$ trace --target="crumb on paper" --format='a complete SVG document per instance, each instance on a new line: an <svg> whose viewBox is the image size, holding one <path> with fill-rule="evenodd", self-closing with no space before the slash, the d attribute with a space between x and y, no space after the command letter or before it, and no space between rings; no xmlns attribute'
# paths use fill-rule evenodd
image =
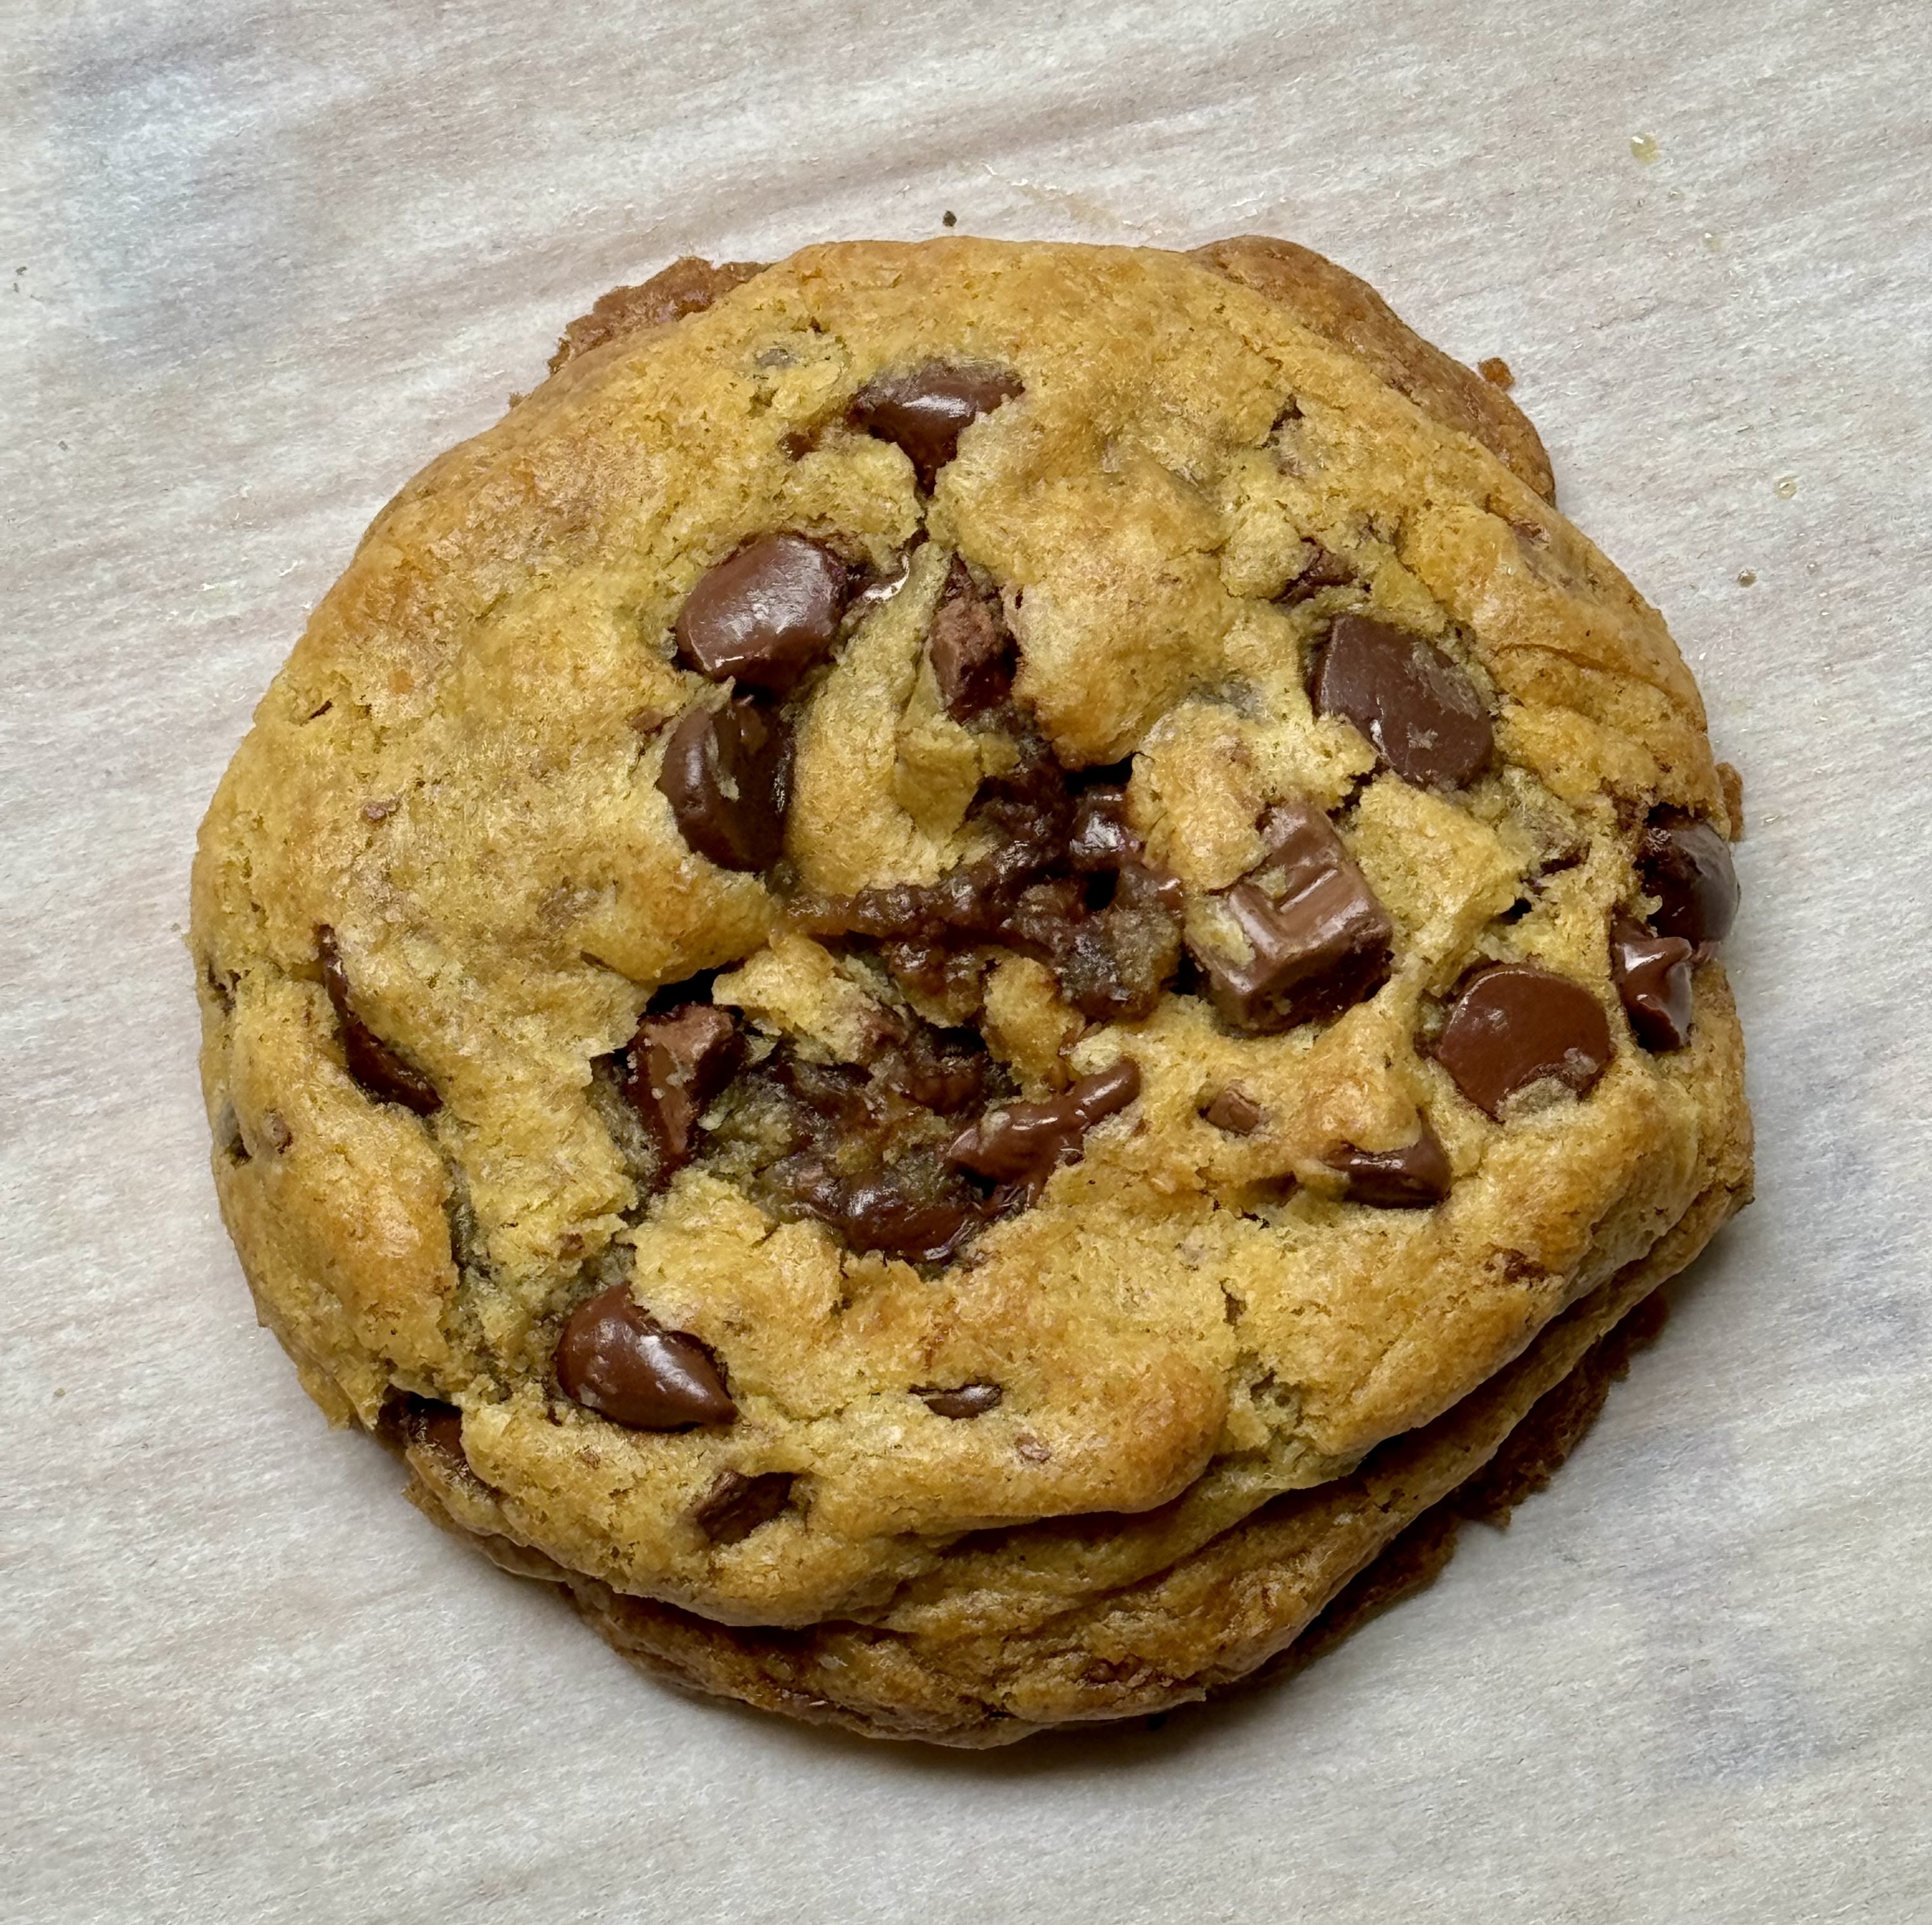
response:
<svg viewBox="0 0 1932 1925"><path fill-rule="evenodd" d="M1484 381L1505 392L1514 386L1515 377L1508 362L1499 356L1492 356L1479 361L1478 371Z"/></svg>

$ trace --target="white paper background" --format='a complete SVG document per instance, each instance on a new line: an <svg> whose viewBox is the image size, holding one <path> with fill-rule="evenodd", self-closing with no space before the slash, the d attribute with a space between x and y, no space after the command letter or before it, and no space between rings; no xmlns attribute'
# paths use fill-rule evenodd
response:
<svg viewBox="0 0 1932 1925"><path fill-rule="evenodd" d="M1924 6L1773 0L1478 4L807 4L220 0L119 5L0 3L0 500L4 694L4 1407L0 1407L1 1916L17 1920L832 1921L1908 1920L1932 1917L1932 1466L1928 1276L1928 771L1932 19ZM760 258L841 235L933 235L946 208L973 232L1189 244L1249 229L1299 237L1370 276L1422 330L1463 358L1506 354L1555 456L1565 507L1666 610L1749 789L1746 914L1734 946L1760 1129L1760 1200L1676 1291L1677 1315L1570 1468L1504 1535L1472 1529L1447 1576L1287 1689L1166 1726L975 1759L866 1745L683 1701L637 1680L544 1593L497 1576L404 1506L389 1459L324 1427L250 1312L206 1177L182 919L193 829L252 706L371 513L414 467L534 382L558 328L602 289L685 251Z"/></svg>

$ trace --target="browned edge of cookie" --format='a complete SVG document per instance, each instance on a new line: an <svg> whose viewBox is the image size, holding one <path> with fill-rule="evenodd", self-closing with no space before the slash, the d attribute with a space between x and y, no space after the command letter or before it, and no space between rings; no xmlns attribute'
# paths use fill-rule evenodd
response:
<svg viewBox="0 0 1932 1925"><path fill-rule="evenodd" d="M598 298L589 312L568 323L548 366L553 375L574 359L612 340L663 325L710 306L724 294L763 271L766 263L743 262L711 262L694 256L677 259L641 283L616 287Z"/></svg>
<svg viewBox="0 0 1932 1925"><path fill-rule="evenodd" d="M1476 1513L1494 1516L1542 1484L1587 1431L1626 1352L1598 1350L1616 1326L1694 1258L1746 1197L1720 1178L1653 1249L1548 1326L1522 1357L1433 1423L1379 1446L1352 1475L1310 1490L1286 1492L1175 1569L1218 1559L1226 1567L1170 1630L1172 1642L1192 1650L1192 1674L1105 1663L1040 1678L1027 1675L1034 1638L1016 1638L1004 1654L1013 1676L958 1675L892 1632L836 1622L789 1630L724 1627L670 1605L619 1594L505 1538L466 1530L418 1476L407 1495L431 1519L474 1543L505 1570L562 1585L577 1609L640 1670L677 1687L865 1734L974 1750L1008 1744L1045 1729L1166 1711L1245 1686L1252 1674L1295 1668L1298 1641L1312 1633L1324 1648L1439 1570L1454 1546L1445 1521L1418 1525L1459 1490ZM1538 1423L1487 1481L1475 1483L1533 1411ZM1145 1601L1174 1576L1162 1573L1119 1595ZM996 1701L1016 1682L1024 1715ZM1575 1375L1592 1357L1595 1377Z"/></svg>
<svg viewBox="0 0 1932 1925"><path fill-rule="evenodd" d="M1383 379L1436 419L1480 441L1545 501L1555 504L1555 481L1546 451L1533 424L1505 393L1414 332L1367 283L1319 254L1293 241L1245 235L1194 250L1192 257L1278 304L1310 328L1354 353Z"/></svg>
<svg viewBox="0 0 1932 1925"><path fill-rule="evenodd" d="M1315 251L1290 241L1244 235L1193 250L1190 258L1269 299L1317 334L1355 354L1384 380L1437 421L1478 439L1544 499L1555 502L1554 479L1546 453L1534 426L1503 391L1415 334L1368 283ZM594 348L700 311L763 271L763 262L716 263L685 256L640 283L612 289L566 328L548 367L552 374Z"/></svg>

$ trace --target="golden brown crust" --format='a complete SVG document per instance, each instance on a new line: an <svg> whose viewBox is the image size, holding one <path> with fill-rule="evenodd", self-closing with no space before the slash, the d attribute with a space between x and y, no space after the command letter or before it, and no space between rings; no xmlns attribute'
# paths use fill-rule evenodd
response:
<svg viewBox="0 0 1932 1925"><path fill-rule="evenodd" d="M1369 284L1312 250L1286 240L1244 235L1195 250L1194 257L1276 302L1315 331L1358 355L1393 386L1439 421L1479 440L1546 502L1556 501L1554 478L1546 451L1532 422L1507 396L1508 369L1498 361L1505 378L1495 382L1456 361L1413 332Z"/></svg>
<svg viewBox="0 0 1932 1925"><path fill-rule="evenodd" d="M464 1447L497 1495L458 1515L596 1583L748 1625L866 1618L878 1648L1041 1637L1070 1611L1185 1567L1280 1492L1343 1476L1378 1441L1431 1422L1522 1353L1550 1320L1645 1253L1720 1176L1743 1117L1741 1045L1720 969L1700 970L1691 1047L1654 1059L1630 1042L1608 973L1606 919L1634 894L1636 827L1658 803L1725 818L1696 690L1655 610L1493 454L1294 310L1326 289L1336 329L1352 310L1315 270L1271 298L1220 267L1168 253L952 242L812 249L668 325L638 301L494 430L434 463L380 518L270 694L204 825L194 913L220 1195L260 1305L326 1409L374 1423L392 1387L461 1406ZM626 1042L653 991L706 970L750 1021L836 1052L836 1002L868 994L755 875L720 871L683 844L660 785L667 723L715 691L673 659L670 626L692 583L749 532L783 526L838 536L882 573L910 550L904 587L848 634L805 699L788 856L808 891L931 879L975 849L927 775L982 748L933 709L921 667L923 629L956 554L1004 586L1022 650L1019 694L1070 768L1135 752L1129 802L1156 858L1198 895L1224 889L1256 859L1259 811L1292 795L1336 813L1398 935L1390 985L1316 1036L1241 1036L1180 995L1144 1022L1071 1025L1051 983L1006 970L994 1034L1021 1078L1137 1060L1142 1091L1041 1196L940 1277L844 1249L814 1223L779 1225L708 1168L646 1195L592 1096L596 1064ZM1363 735L1310 706L1306 663L1343 609L1411 624L1456 652L1496 709L1499 764L1454 798L1382 774ZM1591 1096L1500 1124L1464 1100L1418 1038L1471 961L1532 959L1587 985L1618 1029L1616 1059ZM555 1395L549 1366L562 1317L611 1280L725 1360L741 1421L663 1437L628 1432ZM974 425L927 499L901 451L848 425L858 387L940 350L1012 364L1027 392ZM1370 1212L1338 1199L1326 1156L1406 1142L1426 1111L1445 1141L1455 1190L1434 1212ZM316 962L318 924L334 928L362 1020L435 1084L442 1107L420 1119L358 1088ZM692 1518L724 1472L794 1477L802 1501L745 1543L711 1543ZM935 1417L916 1387L998 1378L1005 1401L969 1425ZM1232 1081L1251 1090L1267 1121L1237 1137L1203 1120L1205 1098ZM1291 595L1318 552L1343 577Z"/></svg>
<svg viewBox="0 0 1932 1925"><path fill-rule="evenodd" d="M1648 1297L1728 1215L1733 1199L1714 1191L1654 1254L1546 1329L1526 1356L1426 1431L1385 1444L1350 1478L1282 1497L1195 1555L1127 1593L1102 1599L1022 1639L982 1639L964 1651L864 1627L834 1624L783 1634L730 1630L671 1607L620 1596L500 1537L460 1525L419 1468L410 1494L419 1508L514 1574L560 1584L580 1613L641 1670L676 1686L862 1733L972 1749L1004 1745L1058 1726L1158 1713L1299 1668L1371 1616L1429 1581L1448 1559L1458 1515L1497 1522L1550 1477L1587 1432L1633 1350L1655 1336L1661 1311L1645 1313Z"/></svg>

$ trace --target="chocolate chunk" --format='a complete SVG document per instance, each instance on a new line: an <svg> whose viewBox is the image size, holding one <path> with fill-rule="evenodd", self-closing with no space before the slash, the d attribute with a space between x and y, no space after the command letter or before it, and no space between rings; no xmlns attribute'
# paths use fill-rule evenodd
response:
<svg viewBox="0 0 1932 1925"><path fill-rule="evenodd" d="M680 832L692 849L728 870L757 871L768 868L782 853L784 817L789 774L789 739L782 724L746 695L718 709L695 706L676 724L669 739L656 786L670 802Z"/></svg>
<svg viewBox="0 0 1932 1925"><path fill-rule="evenodd" d="M1128 821L1126 790L1122 785L1101 784L1085 790L1078 799L1069 846L1069 859L1075 870L1090 874L1118 870L1124 862L1138 857L1144 845Z"/></svg>
<svg viewBox="0 0 1932 1925"><path fill-rule="evenodd" d="M931 622L926 647L946 714L957 721L969 721L999 707L1010 694L1014 668L1015 644L996 600L981 593L964 560L956 554Z"/></svg>
<svg viewBox="0 0 1932 1925"><path fill-rule="evenodd" d="M952 1389L920 1387L914 1391L937 1416L956 1420L971 1420L990 1411L1000 1405L1004 1395L1002 1387L989 1382L974 1382Z"/></svg>
<svg viewBox="0 0 1932 1925"><path fill-rule="evenodd" d="M1356 578L1349 563L1317 543L1310 543L1313 557L1276 599L1290 606L1306 601L1322 589L1346 586Z"/></svg>
<svg viewBox="0 0 1932 1925"><path fill-rule="evenodd" d="M1253 1134L1264 1120L1264 1110L1252 1098L1237 1086L1230 1086L1220 1091L1201 1111L1204 1120L1216 1128L1232 1135L1244 1137Z"/></svg>
<svg viewBox="0 0 1932 1925"><path fill-rule="evenodd" d="M1716 945L1730 932L1739 903L1739 891L1728 845L1712 825L1674 810L1660 810L1653 815L1640 840L1636 859L1646 893L1660 898L1660 907L1649 922L1659 935L1680 937L1699 948Z"/></svg>
<svg viewBox="0 0 1932 1925"><path fill-rule="evenodd" d="M1425 1117L1415 1141L1394 1151L1373 1153L1347 1147L1330 1159L1331 1165L1348 1178L1345 1196L1350 1201L1381 1208L1429 1208L1448 1195L1454 1174L1442 1144Z"/></svg>
<svg viewBox="0 0 1932 1925"><path fill-rule="evenodd" d="M1606 1018L1595 997L1579 983L1532 964L1509 963L1487 966L1468 979L1434 1045L1434 1053L1468 1099L1498 1120L1507 1099L1539 1081L1554 1078L1581 1096L1593 1085L1610 1060L1612 1048Z"/></svg>
<svg viewBox="0 0 1932 1925"><path fill-rule="evenodd" d="M715 681L734 679L745 685L782 694L830 649L848 598L848 575L844 565L821 546L794 533L757 536L701 577L681 608L674 627L679 655L686 664Z"/></svg>
<svg viewBox="0 0 1932 1925"><path fill-rule="evenodd" d="M1618 917L1612 926L1610 940L1612 976L1635 1035L1646 1050L1664 1053L1682 1048L1688 1042L1693 1009L1692 964L1696 952L1690 942L1680 936L1657 936L1630 918Z"/></svg>
<svg viewBox="0 0 1932 1925"><path fill-rule="evenodd" d="M1029 1195L1036 1195L1057 1165L1078 1159L1084 1135L1097 1123L1129 1105L1139 1093L1142 1073L1134 1060L1124 1057L1105 1070L1080 1079L1058 1097L1044 1101L1016 1102L986 1116L956 1137L946 1153L952 1161L998 1183L1015 1186Z"/></svg>
<svg viewBox="0 0 1932 1925"><path fill-rule="evenodd" d="M961 434L974 420L1022 394L1023 386L1016 375L998 367L931 361L910 371L877 376L860 391L851 405L850 418L855 427L897 445L911 460L923 488L932 489L938 469L953 460Z"/></svg>
<svg viewBox="0 0 1932 1925"><path fill-rule="evenodd" d="M404 1441L411 1447L427 1449L466 1469L468 1463L462 1444L462 1411L452 1404L409 1393L402 1393L398 1425Z"/></svg>
<svg viewBox="0 0 1932 1925"><path fill-rule="evenodd" d="M950 1259L968 1234L982 1222L982 1213L971 1201L947 1198L924 1201L893 1171L860 1180L845 1186L836 1204L835 1220L853 1249L897 1256L913 1263L942 1264Z"/></svg>
<svg viewBox="0 0 1932 1925"><path fill-rule="evenodd" d="M1190 937L1190 948L1208 976L1210 999L1225 1021L1253 1033L1276 1031L1335 1015L1375 992L1388 976L1394 926L1321 810L1300 799L1271 808L1262 827L1270 852L1254 872L1218 898L1230 928L1206 921Z"/></svg>
<svg viewBox="0 0 1932 1925"><path fill-rule="evenodd" d="M620 1284L584 1303L569 1318L556 1351L554 1368L564 1394L626 1428L664 1432L692 1426L730 1424L738 1414L710 1351L694 1337L662 1330L632 1301L628 1287Z"/></svg>
<svg viewBox="0 0 1932 1925"><path fill-rule="evenodd" d="M669 1014L646 1017L641 1023L630 1051L624 1093L652 1132L658 1147L664 1174L689 1159L701 1114L725 1086L744 1059L744 1042L729 1012L714 1006L692 1003Z"/></svg>
<svg viewBox="0 0 1932 1925"><path fill-rule="evenodd" d="M317 925L316 939L323 982L338 1021L346 1066L352 1077L366 1093L381 1100L398 1103L420 1116L430 1115L440 1108L440 1098L428 1078L370 1031L355 1014L350 1005L348 982L332 927Z"/></svg>
<svg viewBox="0 0 1932 1925"><path fill-rule="evenodd" d="M878 1061L878 1073L884 1083L922 1108L941 1115L957 1115L976 1105L983 1097L989 1060L975 1036L968 1043L956 1041L921 1025L906 1040L888 1050Z"/></svg>
<svg viewBox="0 0 1932 1925"><path fill-rule="evenodd" d="M1334 622L1314 676L1311 697L1319 712L1342 715L1360 730L1396 774L1417 786L1449 788L1462 786L1483 769L1493 751L1492 727L1481 697L1463 670L1424 637L1370 617L1351 613Z"/></svg>
<svg viewBox="0 0 1932 1925"><path fill-rule="evenodd" d="M786 1507L794 1480L794 1473L772 1472L748 1475L728 1469L722 1471L692 1514L692 1519L715 1544L736 1544L775 1518Z"/></svg>

